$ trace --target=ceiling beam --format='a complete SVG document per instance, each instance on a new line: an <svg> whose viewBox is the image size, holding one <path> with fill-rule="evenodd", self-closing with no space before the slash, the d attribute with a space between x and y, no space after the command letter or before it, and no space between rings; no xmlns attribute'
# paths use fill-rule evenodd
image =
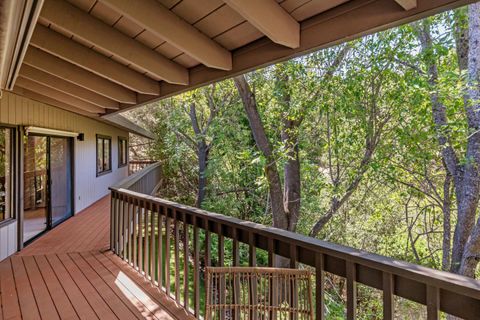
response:
<svg viewBox="0 0 480 320"><path fill-rule="evenodd" d="M127 67L99 53L44 26L39 24L36 28L31 40L32 45L98 75L134 91L145 94L155 95L159 95L159 84L158 82Z"/></svg>
<svg viewBox="0 0 480 320"><path fill-rule="evenodd" d="M63 103L52 98L38 93L18 86L14 86L13 93L17 94L36 101L58 108L71 112L82 115L90 117L94 117L98 118L98 114L91 113L81 109L76 108L70 105Z"/></svg>
<svg viewBox="0 0 480 320"><path fill-rule="evenodd" d="M133 65L170 83L185 85L189 83L189 75L187 69L172 61L137 41L129 37L118 30L106 24L64 0L50 0L45 3L40 16L47 21L83 40L116 56L127 61ZM173 28L167 32L177 32Z"/></svg>
<svg viewBox="0 0 480 320"><path fill-rule="evenodd" d="M101 95L121 103L132 104L136 103L136 94L132 91L96 75L81 68L34 47L30 47L24 59L24 63L78 85L89 90L96 92Z"/></svg>
<svg viewBox="0 0 480 320"><path fill-rule="evenodd" d="M161 95L154 98L142 95L138 96L139 103L134 106L121 107L121 112L149 104L219 81L263 67L318 50L330 47L377 32L415 21L440 12L457 8L478 1L476 0L417 0L418 4L417 8L408 11L404 10L393 0L353 0L301 22L301 45L296 50L277 45L268 39L260 39L233 51L233 70L225 71L209 68L202 65L191 68L191 83L187 86L178 86L165 83L161 83Z"/></svg>
<svg viewBox="0 0 480 320"><path fill-rule="evenodd" d="M289 14L274 0L222 0L228 5L274 42L290 48L298 48L300 45L300 24Z"/></svg>
<svg viewBox="0 0 480 320"><path fill-rule="evenodd" d="M45 95L63 103L64 103L91 113L105 113L105 109L79 99L47 86L31 80L22 77L18 77L16 82L16 86L36 92L40 94Z"/></svg>
<svg viewBox="0 0 480 320"><path fill-rule="evenodd" d="M396 2L406 10L411 10L417 7L417 0L395 0Z"/></svg>
<svg viewBox="0 0 480 320"><path fill-rule="evenodd" d="M197 60L206 66L213 68L224 70L232 70L232 57L230 52L182 19L155 0L102 0L102 2L132 20L139 25L153 33Z"/></svg>
<svg viewBox="0 0 480 320"><path fill-rule="evenodd" d="M103 108L118 110L120 106L119 102L114 101L89 90L79 86L60 78L25 64L20 68L20 75L24 78L34 81L75 97Z"/></svg>

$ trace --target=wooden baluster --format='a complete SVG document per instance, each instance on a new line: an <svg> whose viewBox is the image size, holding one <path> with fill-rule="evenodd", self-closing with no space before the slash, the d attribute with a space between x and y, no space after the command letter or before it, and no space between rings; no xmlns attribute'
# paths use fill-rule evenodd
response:
<svg viewBox="0 0 480 320"><path fill-rule="evenodd" d="M179 243L180 239L179 238L178 217L178 212L175 208L174 211L174 254L175 276L175 298L178 303L180 303L180 287L179 282L180 284L179 263L180 258L179 255Z"/></svg>
<svg viewBox="0 0 480 320"><path fill-rule="evenodd" d="M138 271L141 273L143 269L143 239L143 229L144 231L143 222L143 201L139 199L138 206L138 245L137 250L138 254L137 261L138 267Z"/></svg>
<svg viewBox="0 0 480 320"><path fill-rule="evenodd" d="M114 229L115 218L114 220L115 213L115 203L117 200L118 195L117 194L115 191L111 191L111 195L110 212L110 250L111 250L115 252L114 238L115 240L114 233L115 235Z"/></svg>
<svg viewBox="0 0 480 320"><path fill-rule="evenodd" d="M193 224L194 228L193 235L194 257L194 261L193 265L194 271L194 314L195 318L200 319L200 258L199 232L198 227L198 220L196 216L193 216Z"/></svg>
<svg viewBox="0 0 480 320"><path fill-rule="evenodd" d="M150 202L149 206L151 211L150 212L151 216L150 223L150 233L149 258L150 266L149 264L150 274L150 279L153 284L155 281L155 267L156 263L155 260L155 256L156 250L155 245L157 241L155 241L155 225L156 227L155 221L158 216L159 216L158 211L158 206L157 206Z"/></svg>
<svg viewBox="0 0 480 320"><path fill-rule="evenodd" d="M148 278L148 270L149 262L148 264L149 250L149 213L148 202L144 201L143 204L144 229L144 236L143 240L144 240L143 246L144 244L143 253L143 271L146 278Z"/></svg>
<svg viewBox="0 0 480 320"><path fill-rule="evenodd" d="M256 267L257 262L256 261L256 251L255 240L255 236L251 231L249 234L249 266L254 267Z"/></svg>
<svg viewBox="0 0 480 320"><path fill-rule="evenodd" d="M268 241L268 266L270 267L274 267L275 261L275 249L274 244L275 246L274 240L273 238L269 238Z"/></svg>
<svg viewBox="0 0 480 320"><path fill-rule="evenodd" d="M128 238L128 254L127 258L129 264L132 264L132 253L133 247L132 243L134 240L132 236L133 230L132 231L133 222L133 218L132 209L133 207L131 202L129 200L131 199L127 199L127 216L128 226L127 231L128 235L127 240Z"/></svg>
<svg viewBox="0 0 480 320"><path fill-rule="evenodd" d="M238 236L238 232L236 228L234 228L233 231L232 235L233 239L233 253L232 251L233 258L233 266L239 266L240 264L240 254Z"/></svg>
<svg viewBox="0 0 480 320"><path fill-rule="evenodd" d="M171 216L170 218L171 209L167 209L166 214L166 221L165 228L166 232L165 251L165 283L166 293L170 298L170 279L171 273L170 275L171 245Z"/></svg>
<svg viewBox="0 0 480 320"><path fill-rule="evenodd" d="M356 317L357 291L356 286L356 264L350 261L347 261L346 264L347 287L347 320L354 320Z"/></svg>
<svg viewBox="0 0 480 320"><path fill-rule="evenodd" d="M128 260L128 209L128 196L122 204L122 220L123 218L122 227L122 234L123 234L122 239L122 243L123 251L122 249L123 254L122 256L124 260Z"/></svg>
<svg viewBox="0 0 480 320"><path fill-rule="evenodd" d="M427 319L430 320L438 320L439 318L440 296L439 292L439 288L428 285L427 286L426 294L427 308Z"/></svg>
<svg viewBox="0 0 480 320"><path fill-rule="evenodd" d="M119 194L117 200L115 204L114 213L114 223L113 227L114 231L114 251L117 255L119 254L118 235L118 228L119 210L119 206L121 202L123 195Z"/></svg>
<svg viewBox="0 0 480 320"><path fill-rule="evenodd" d="M207 267L211 266L211 237L209 227L209 221L207 220L205 220L205 264Z"/></svg>
<svg viewBox="0 0 480 320"><path fill-rule="evenodd" d="M157 247L158 247L157 254L157 278L158 286L162 291L163 281L163 215L165 211L164 207L162 206L158 207L157 205L158 219L157 221L158 225L158 237L157 242L158 240Z"/></svg>
<svg viewBox="0 0 480 320"><path fill-rule="evenodd" d="M132 243L133 247L132 251L133 259L133 264L134 268L138 270L138 236L139 238L138 229L138 205L137 207L138 201L134 198L133 197L132 202L133 226L132 224L133 233L132 237L133 237Z"/></svg>
<svg viewBox="0 0 480 320"><path fill-rule="evenodd" d="M393 297L394 291L394 280L392 274L387 272L383 272L382 276L383 280L382 284L383 294L383 320L393 320L394 316L394 301Z"/></svg>
<svg viewBox="0 0 480 320"><path fill-rule="evenodd" d="M185 212L182 212L183 228L183 244L184 250L183 269L184 279L183 283L184 287L183 289L184 301L184 308L189 311L189 268L188 264L190 252L189 254L189 228L187 222L187 216Z"/></svg>
<svg viewBox="0 0 480 320"><path fill-rule="evenodd" d="M315 269L316 279L315 277L316 285L315 289L316 295L315 307L316 313L316 320L321 320L325 319L325 313L324 290L324 285L325 281L324 276L324 269L325 259L324 254L316 253L315 258Z"/></svg>

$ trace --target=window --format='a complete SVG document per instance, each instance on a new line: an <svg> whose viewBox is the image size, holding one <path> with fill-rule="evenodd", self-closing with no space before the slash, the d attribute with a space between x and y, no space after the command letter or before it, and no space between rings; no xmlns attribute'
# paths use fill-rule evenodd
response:
<svg viewBox="0 0 480 320"><path fill-rule="evenodd" d="M14 217L11 211L12 207L12 184L13 180L12 175L12 162L13 130L8 128L4 128L0 127L0 223Z"/></svg>
<svg viewBox="0 0 480 320"><path fill-rule="evenodd" d="M119 152L118 161L118 167L123 167L127 165L128 161L128 141L126 138L120 137L118 139L118 154Z"/></svg>
<svg viewBox="0 0 480 320"><path fill-rule="evenodd" d="M111 137L102 136L97 134L97 176L99 176L111 172Z"/></svg>

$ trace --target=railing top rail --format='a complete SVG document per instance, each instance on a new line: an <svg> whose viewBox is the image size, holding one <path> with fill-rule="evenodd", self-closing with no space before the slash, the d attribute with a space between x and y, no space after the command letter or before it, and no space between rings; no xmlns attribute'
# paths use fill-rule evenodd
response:
<svg viewBox="0 0 480 320"><path fill-rule="evenodd" d="M158 161L154 160L142 159L144 160L130 160L129 163L134 164L138 163L142 164L155 163Z"/></svg>
<svg viewBox="0 0 480 320"><path fill-rule="evenodd" d="M139 199L145 202L194 215L203 219L248 232L300 247L313 253L324 254L357 264L405 278L467 296L480 300L480 281L470 278L401 261L337 244L327 242L307 236L231 217L226 216L151 196L129 190L120 184L120 186L112 187L112 190L127 196ZM299 262L315 267L315 263L311 263L314 257L306 255L297 257Z"/></svg>
<svg viewBox="0 0 480 320"><path fill-rule="evenodd" d="M152 171L156 169L161 165L160 162L156 162L134 173L122 180L118 183L114 185L109 188L110 190L127 189L129 188L137 182L147 175Z"/></svg>

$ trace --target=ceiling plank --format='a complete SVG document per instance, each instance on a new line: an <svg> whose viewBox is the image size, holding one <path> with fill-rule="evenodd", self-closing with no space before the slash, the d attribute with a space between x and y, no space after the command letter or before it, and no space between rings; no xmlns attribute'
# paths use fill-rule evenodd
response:
<svg viewBox="0 0 480 320"><path fill-rule="evenodd" d="M34 47L30 47L24 59L24 63L73 83L90 90L96 92L101 95L116 101L127 104L132 104L136 103L136 94L132 91L96 75L81 68Z"/></svg>
<svg viewBox="0 0 480 320"><path fill-rule="evenodd" d="M36 101L74 113L90 117L98 118L98 114L88 112L84 110L76 108L70 105L63 103L52 98L38 93L18 86L14 86L13 93L17 94Z"/></svg>
<svg viewBox="0 0 480 320"><path fill-rule="evenodd" d="M93 44L93 45L125 60L140 69L150 73L170 83L175 84L187 85L189 81L189 77L188 70L119 31L63 0L48 0L45 4L41 13L41 17L45 20L83 40ZM172 32L173 28L167 31Z"/></svg>
<svg viewBox="0 0 480 320"><path fill-rule="evenodd" d="M98 75L134 91L145 94L155 95L159 95L159 84L158 82L143 75L105 56L42 25L37 25L31 40L32 45Z"/></svg>
<svg viewBox="0 0 480 320"><path fill-rule="evenodd" d="M105 109L79 99L47 86L28 79L22 77L18 77L16 82L16 86L36 92L40 94L48 96L63 103L64 103L91 113L105 113Z"/></svg>
<svg viewBox="0 0 480 320"><path fill-rule="evenodd" d="M278 2L274 0L264 0L260 1L256 0L223 0L229 6L236 11L260 31L274 42L290 48L298 48L300 45L300 24L278 4Z"/></svg>
<svg viewBox="0 0 480 320"><path fill-rule="evenodd" d="M232 70L232 56L230 52L208 37L159 3L155 0L102 0L102 2L129 18L139 25L158 36L208 67L224 70Z"/></svg>
<svg viewBox="0 0 480 320"><path fill-rule="evenodd" d="M25 64L20 68L20 75L25 78L34 81L75 97L103 108L118 110L121 105L117 102L100 95L94 92L79 86L60 78Z"/></svg>
<svg viewBox="0 0 480 320"><path fill-rule="evenodd" d="M395 0L396 2L406 10L411 10L417 7L417 0Z"/></svg>
<svg viewBox="0 0 480 320"><path fill-rule="evenodd" d="M209 68L202 65L191 68L190 86L177 86L161 82L161 96L154 98L142 95L138 96L139 103L134 106L121 107L121 112L154 103L163 99L170 97L219 81L263 67L318 50L336 45L370 34L415 21L440 12L457 8L461 6L476 2L478 0L417 0L418 4L417 8L409 11L403 10L394 0L354 0L303 21L301 31L301 46L296 49L290 49L276 44L266 38L257 40L233 51L233 70L225 71Z"/></svg>

